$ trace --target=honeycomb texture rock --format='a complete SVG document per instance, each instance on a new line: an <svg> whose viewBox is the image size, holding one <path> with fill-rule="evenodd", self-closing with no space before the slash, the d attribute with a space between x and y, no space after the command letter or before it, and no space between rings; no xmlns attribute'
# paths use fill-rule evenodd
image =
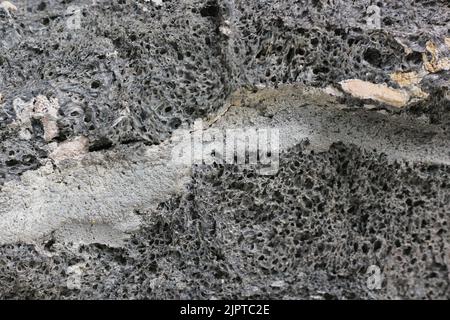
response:
<svg viewBox="0 0 450 320"><path fill-rule="evenodd" d="M57 142L81 135L90 137L92 151L108 148L114 144L145 141L151 144L160 142L183 123L205 115L221 107L230 90L230 74L220 35L216 31L216 18L202 14L202 1L167 2L164 9L143 1L105 1L94 4L89 0L72 5L79 9L82 28L76 29L67 28L71 18L68 4L60 1L24 1L20 3L26 11L13 18L2 18L0 28L2 43L0 47L0 82L4 102L1 126L13 122L15 118L13 100L19 98L27 102L38 94L57 98L60 105L58 122L59 132ZM25 171L29 167L17 158L18 167L15 171ZM13 141L15 132L11 132L9 140ZM28 153L24 150L17 153Z"/></svg>
<svg viewBox="0 0 450 320"><path fill-rule="evenodd" d="M395 71L420 69L427 40L442 43L449 32L450 11L447 1L412 1L374 2L363 0L353 2L312 0L292 1L203 0L164 1L162 6L144 0L84 1L51 1L16 1L19 11L11 13L0 9L0 86L4 100L0 117L2 135L6 125L15 119L13 100L19 98L28 101L38 95L57 98L60 104L58 124L59 133L55 140L61 141L81 135L89 137L91 150L100 150L122 143L141 141L156 144L168 138L174 129L217 111L224 104L232 89L245 85L264 85L275 86L285 83L301 83L323 87L352 77L368 81L392 83L389 74ZM369 5L378 5L382 11L382 30L367 29L368 10ZM1 176L10 176L26 171L30 166L19 157L12 159L17 163L11 171L6 164L9 159L1 157ZM38 159L47 155L46 149L39 145L31 154L24 143L24 149L17 152ZM7 133L8 139L20 149L22 144L15 131ZM447 98L442 104L447 111L449 103ZM35 135L42 136L37 125Z"/></svg>
<svg viewBox="0 0 450 320"><path fill-rule="evenodd" d="M99 245L83 246L76 251L63 249L49 240L40 252L27 245L2 246L0 258L2 298L162 298L167 299L258 298L263 299L314 298L318 295L326 299L385 298L449 298L448 262L444 248L448 248L449 178L450 172L447 166L388 163L384 155L363 151L353 146L336 143L325 153L304 153L302 143L282 155L279 173L274 176L262 177L250 168L244 170L232 165L196 166L188 194L160 204L156 213L145 215L146 226L129 240L124 248L114 249ZM387 277L381 291L369 291L366 286L366 271L370 265L379 265ZM79 289L67 289L67 266L84 265Z"/></svg>
<svg viewBox="0 0 450 320"><path fill-rule="evenodd" d="M15 0L16 12L0 7L0 206L4 184L50 163L55 171L59 167L50 156L57 146L86 136L91 154L140 142L147 146L165 145L176 129L187 128L197 119L213 117L224 107L235 90L298 84L321 88L333 86L341 96L338 100L347 108L363 108L367 102L341 93L338 83L346 79L357 79L401 89L391 76L395 72L417 72L420 76L417 86L429 95L397 111L372 101L375 110L420 118L450 134L449 69L425 70L424 61L437 61L430 44L444 57L450 57L450 8L448 0L354 1L322 0L164 0L161 5L144 0ZM34 243L0 244L0 298L18 299L68 298L238 299L311 299L450 298L449 261L450 166L437 163L393 162L376 150L367 150L339 141L322 153L306 151L306 141L282 153L279 173L273 176L259 176L254 169L217 165L193 167L187 191L159 204L156 210L132 212L143 220L140 231L132 233L122 248L102 244L78 245L58 242L52 233ZM46 140L44 117L36 112L40 97L57 102L56 133ZM366 272L371 265L380 266L385 277L381 290L368 290ZM380 8L382 29L368 27L370 5Z"/></svg>
<svg viewBox="0 0 450 320"><path fill-rule="evenodd" d="M375 82L389 82L388 73L400 70L415 70L422 62L421 53L425 51L425 41L440 37L440 43L449 32L448 25L450 18L448 2L434 2L434 7L420 1L387 2L355 1L357 2L308 0L300 1L236 1L232 12L235 16L236 30L234 51L244 63L245 72L242 73L244 79L256 84L276 85L282 83L299 82L321 86L338 81L354 78ZM367 10L372 5L378 5L382 14L382 29L378 30L367 27L367 19L371 17ZM414 43L410 51L405 52L404 43ZM415 23L425 27L418 31ZM437 10L443 14L438 16L433 10Z"/></svg>

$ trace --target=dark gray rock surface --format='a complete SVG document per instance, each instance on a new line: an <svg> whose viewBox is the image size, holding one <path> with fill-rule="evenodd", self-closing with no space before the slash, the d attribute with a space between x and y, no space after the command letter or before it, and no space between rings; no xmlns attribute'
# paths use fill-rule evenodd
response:
<svg viewBox="0 0 450 320"><path fill-rule="evenodd" d="M449 83L450 61L450 6L448 1L230 0L166 0L162 1L130 0L97 1L15 0L12 7L1 0L0 11L0 298L116 298L197 299L226 298L311 299L450 298L449 222L450 208L450 104ZM283 132L279 171L273 176L260 176L255 170L234 165L200 165L182 169L166 164L178 130L189 129L196 119L211 119L233 111L246 125L291 126ZM387 86L409 96L408 104L400 109L377 100L360 99L342 91L339 83L352 78ZM366 272L371 265L379 266L384 278L381 290L368 289ZM318 88L311 98L292 90L287 99L283 88L293 85ZM379 28L369 25L371 5L380 9ZM234 102L233 93L244 88L241 108L228 109ZM404 84L393 77L394 73L415 75ZM263 88L272 88L275 93L252 100ZM220 128L236 125L230 118L217 122ZM299 110L285 113L274 107L283 105ZM325 97L319 90L326 88L336 97Z"/></svg>
<svg viewBox="0 0 450 320"><path fill-rule="evenodd" d="M244 298L265 299L309 299L318 296L331 299L398 298L448 298L448 220L450 183L448 166L431 165L419 166L388 162L385 157L339 143L333 145L329 151L318 154L304 154L300 145L283 154L279 172L276 176L262 177L253 170L241 170L235 166L202 166L194 169L193 179L186 194L160 204L156 210L145 217L145 227L130 238L125 247L115 249L100 245L81 246L75 253L56 245L50 240L45 245L45 251L53 256L42 255L31 246L3 246L1 250L2 296L6 298L87 298L228 299ZM371 291L366 286L366 272L370 265L381 265L386 280L381 290ZM79 290L68 290L67 285L67 267L78 264L83 271Z"/></svg>

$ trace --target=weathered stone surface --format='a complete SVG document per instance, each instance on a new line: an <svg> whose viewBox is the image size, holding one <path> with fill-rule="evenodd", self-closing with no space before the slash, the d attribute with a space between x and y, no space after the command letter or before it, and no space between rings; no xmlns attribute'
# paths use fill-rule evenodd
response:
<svg viewBox="0 0 450 320"><path fill-rule="evenodd" d="M448 1L407 1L245 0L81 0L76 2L55 0L13 0L0 3L0 298L150 298L163 299L264 298L347 299L450 298L449 270L450 158L449 30L450 12ZM232 128L268 128L279 131L279 165L275 173L263 176L257 167L222 163L224 154L209 154L210 164L195 164L176 157L177 151L188 149L198 135L209 138ZM378 266L384 276L380 290L367 287L367 269ZM195 157L204 152L200 144L188 155ZM238 148L245 147L245 136L236 141ZM195 126L201 118L205 127Z"/></svg>

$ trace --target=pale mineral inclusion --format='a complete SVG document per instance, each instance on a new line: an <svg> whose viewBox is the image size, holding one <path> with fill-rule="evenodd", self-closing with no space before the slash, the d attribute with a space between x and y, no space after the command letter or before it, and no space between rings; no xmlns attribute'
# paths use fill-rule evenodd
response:
<svg viewBox="0 0 450 320"><path fill-rule="evenodd" d="M376 84L369 82L356 79L348 79L350 80L341 81L340 84L343 90L348 93L355 97L363 99L369 99L381 102L396 107L402 107L406 105L409 100L409 95L406 91L397 89L391 88L384 84Z"/></svg>

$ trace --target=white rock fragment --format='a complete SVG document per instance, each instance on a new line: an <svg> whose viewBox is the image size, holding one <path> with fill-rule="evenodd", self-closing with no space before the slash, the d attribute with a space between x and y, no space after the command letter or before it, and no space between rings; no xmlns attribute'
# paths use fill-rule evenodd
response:
<svg viewBox="0 0 450 320"><path fill-rule="evenodd" d="M230 22L227 20L225 20L223 26L222 24L219 28L219 31L224 35L228 37L230 37L232 35L232 31L230 26Z"/></svg>
<svg viewBox="0 0 450 320"><path fill-rule="evenodd" d="M0 3L0 8L2 8L9 12L14 11L14 12L17 11L17 7L12 3L8 1L4 1Z"/></svg>
<svg viewBox="0 0 450 320"><path fill-rule="evenodd" d="M72 265L67 268L66 273L68 276L66 284L67 288L71 290L78 289L80 291L82 282L81 279L83 272L84 267L85 269L85 265L86 264L82 263L80 264Z"/></svg>
<svg viewBox="0 0 450 320"><path fill-rule="evenodd" d="M32 138L31 129L31 123L33 100L26 102L19 98L13 99L13 108L16 115L16 120L9 126L19 128L19 138L23 140L28 140Z"/></svg>
<svg viewBox="0 0 450 320"><path fill-rule="evenodd" d="M362 99L369 99L381 102L399 108L405 106L408 102L410 98L409 94L406 91L397 89L391 88L384 84L376 84L356 79L348 79L350 80L341 81L340 84L343 90L348 93L355 97Z"/></svg>
<svg viewBox="0 0 450 320"><path fill-rule="evenodd" d="M57 99L52 98L49 100L46 96L40 95L29 101L23 101L22 99L18 98L13 101L13 106L16 116L16 121L12 125L21 128L21 136L23 139L27 139L31 138L31 120L36 119L40 120L44 129L44 138L47 143L59 135L58 134L57 119L59 107Z"/></svg>
<svg viewBox="0 0 450 320"><path fill-rule="evenodd" d="M75 159L79 158L87 153L88 153L88 138L81 136L72 140L64 142L58 145L55 149L50 155L50 158L57 162L69 159Z"/></svg>
<svg viewBox="0 0 450 320"><path fill-rule="evenodd" d="M32 138L32 134L31 130L27 128L24 128L19 131L19 139L24 140L30 140Z"/></svg>
<svg viewBox="0 0 450 320"><path fill-rule="evenodd" d="M57 137L59 132L57 124L57 118L58 114L59 106L57 99L52 98L49 100L43 96L39 96L35 98L33 118L40 119L44 129L44 141L48 142Z"/></svg>
<svg viewBox="0 0 450 320"><path fill-rule="evenodd" d="M277 288L281 288L285 286L286 286L286 285L285 281L281 280L276 280L278 281L275 281L271 283L271 287Z"/></svg>
<svg viewBox="0 0 450 320"><path fill-rule="evenodd" d="M15 126L27 126L31 124L32 104L32 100L27 102L22 100L21 98L17 98L13 100L13 108L16 115L16 119L14 123L12 124Z"/></svg>

